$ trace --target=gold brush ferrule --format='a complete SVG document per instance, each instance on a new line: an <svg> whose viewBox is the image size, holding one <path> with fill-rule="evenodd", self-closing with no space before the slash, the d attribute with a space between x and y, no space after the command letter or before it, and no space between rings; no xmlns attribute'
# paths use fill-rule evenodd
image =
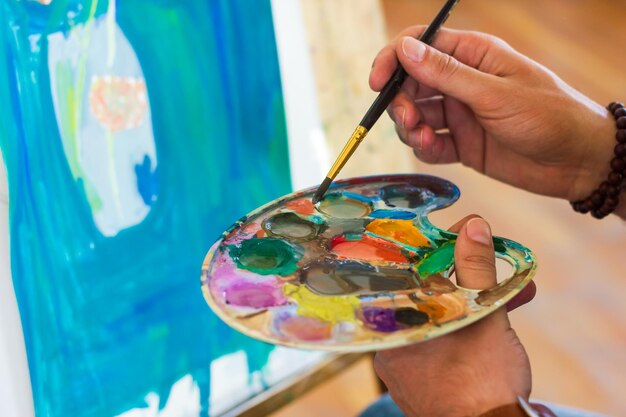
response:
<svg viewBox="0 0 626 417"><path fill-rule="evenodd" d="M360 125L355 128L355 130L339 155L331 168L328 173L327 177L334 180L337 175L362 141L368 133L368 129Z"/></svg>

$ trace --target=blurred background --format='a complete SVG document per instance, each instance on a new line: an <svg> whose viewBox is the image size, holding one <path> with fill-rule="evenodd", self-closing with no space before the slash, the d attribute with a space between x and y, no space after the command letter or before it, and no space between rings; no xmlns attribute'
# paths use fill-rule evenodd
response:
<svg viewBox="0 0 626 417"><path fill-rule="evenodd" d="M534 250L540 264L536 280L539 292L533 302L511 314L511 320L530 356L533 369L533 398L555 402L616 416L626 415L623 388L626 383L626 227L617 217L600 221L574 213L566 202L533 195L480 176L471 170L460 166L428 166L414 160L412 152L396 139L390 121L386 118L378 124L342 173L343 177L392 172L416 172L437 175L455 182L463 192L460 201L451 208L432 216L435 224L445 227L469 213L479 213L489 221L495 234L511 238ZM626 16L626 2L615 0L463 0L446 23L448 27L487 32L501 37L519 51L542 63L580 91L604 105L613 100L626 100L626 56L623 52L626 36L623 26ZM310 44L323 125L334 158L373 99L367 83L371 63L377 51L402 29L410 25L428 23L443 3L438 0L301 0ZM377 397L378 387L369 359L363 359L356 365L279 411L274 416L352 416Z"/></svg>

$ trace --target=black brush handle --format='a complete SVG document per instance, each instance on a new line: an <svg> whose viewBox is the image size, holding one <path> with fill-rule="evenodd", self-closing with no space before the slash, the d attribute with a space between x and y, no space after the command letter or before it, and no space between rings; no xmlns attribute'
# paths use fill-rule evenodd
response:
<svg viewBox="0 0 626 417"><path fill-rule="evenodd" d="M407 74L405 70L398 64L398 68L394 72L389 80L372 104L360 123L360 126L370 130L397 94L406 78ZM453 8L460 0L448 0L441 9L437 15L419 38L420 41L427 44L431 44L437 32L449 16Z"/></svg>

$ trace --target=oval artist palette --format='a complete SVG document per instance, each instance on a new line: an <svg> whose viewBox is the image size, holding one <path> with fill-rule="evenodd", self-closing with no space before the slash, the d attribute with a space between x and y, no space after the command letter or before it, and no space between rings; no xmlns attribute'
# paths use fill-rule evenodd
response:
<svg viewBox="0 0 626 417"><path fill-rule="evenodd" d="M267 342L297 347L341 351L364 351L396 347L435 337L463 327L489 314L509 300L529 282L535 270L535 258L527 248L509 240L495 237L496 256L508 262L514 273L491 290L471 290L458 287L448 278L452 270L456 234L437 228L428 221L428 212L446 207L458 199L459 191L452 183L435 177L415 175L395 175L360 178L337 182L316 206L311 203L314 188L290 194L258 209L234 224L212 247L203 263L202 286L207 303L228 324L247 335Z"/></svg>

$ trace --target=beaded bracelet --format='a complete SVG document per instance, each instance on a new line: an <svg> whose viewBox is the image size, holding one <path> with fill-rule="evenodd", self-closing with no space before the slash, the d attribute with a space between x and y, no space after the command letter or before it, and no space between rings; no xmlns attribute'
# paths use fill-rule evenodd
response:
<svg viewBox="0 0 626 417"><path fill-rule="evenodd" d="M599 188L592 192L590 196L582 200L570 203L576 212L583 213L591 212L592 216L598 219L602 219L614 211L619 203L619 197L622 190L623 179L626 174L626 109L623 103L617 102L612 102L607 107L614 117L616 121L617 130L616 137L618 143L614 149L614 158L610 161L611 170L606 181L602 182Z"/></svg>

